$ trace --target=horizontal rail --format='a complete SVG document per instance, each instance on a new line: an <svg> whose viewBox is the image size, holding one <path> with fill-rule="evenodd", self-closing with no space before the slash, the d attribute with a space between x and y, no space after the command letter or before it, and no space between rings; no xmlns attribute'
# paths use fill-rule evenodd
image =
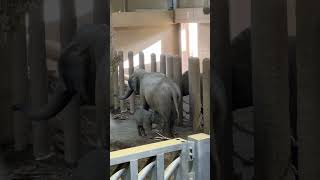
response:
<svg viewBox="0 0 320 180"><path fill-rule="evenodd" d="M175 138L177 139L173 139L165 141L154 143L149 144L121 150L111 152L110 155L110 166L127 162L131 160L132 159L140 159L155 156L158 154L166 153L181 150L184 143L186 143L186 140L179 138Z"/></svg>
<svg viewBox="0 0 320 180"><path fill-rule="evenodd" d="M116 151L110 152L110 166L125 164L129 163L129 167L118 170L109 178L112 180L120 179L123 175L132 180L143 180L150 174L153 180L156 179L167 180L174 176L178 180L192 179L194 180L201 179L205 180L210 179L210 171L209 173L210 162L208 158L210 155L210 136L206 134L202 133L188 136L188 140L178 138L160 142L134 147ZM169 164L167 168L164 167L164 156L166 153L170 153L180 151L180 155ZM153 160L145 166L139 172L138 167L139 159L150 158L151 156ZM192 168L190 173L190 162L192 162Z"/></svg>

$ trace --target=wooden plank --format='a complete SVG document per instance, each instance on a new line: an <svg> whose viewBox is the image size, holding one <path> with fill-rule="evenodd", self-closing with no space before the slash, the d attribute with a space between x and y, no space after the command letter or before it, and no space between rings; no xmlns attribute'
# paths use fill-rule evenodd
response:
<svg viewBox="0 0 320 180"><path fill-rule="evenodd" d="M210 23L210 15L205 15L203 12L203 8L177 8L175 11L175 17L174 22L177 23Z"/></svg>
<svg viewBox="0 0 320 180"><path fill-rule="evenodd" d="M128 27L147 26L155 26L173 24L173 11L140 11L138 12L120 12L112 13L112 27Z"/></svg>

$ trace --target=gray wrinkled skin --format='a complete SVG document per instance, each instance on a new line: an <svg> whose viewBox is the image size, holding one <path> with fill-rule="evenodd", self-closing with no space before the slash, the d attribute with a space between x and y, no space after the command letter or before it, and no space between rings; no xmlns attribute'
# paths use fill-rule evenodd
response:
<svg viewBox="0 0 320 180"><path fill-rule="evenodd" d="M96 77L99 77L101 82L107 82L106 72L108 59L107 56L108 49L107 44L107 40L109 27L104 24L88 24L80 27L70 43L62 51L58 64L58 68L59 76L56 85L52 91L53 97L45 106L38 108L31 108L26 105L15 105L11 108L16 111L21 111L26 113L27 117L33 120L46 120L54 116L63 110L66 105L71 101L72 97L79 93L82 105L95 105L95 93L97 89L95 88ZM102 84L98 87L99 92L106 92L106 87Z"/></svg>
<svg viewBox="0 0 320 180"><path fill-rule="evenodd" d="M135 111L134 115L133 116L133 120L135 120L137 125L138 134L141 136L145 136L149 135L153 128L156 124L160 124L162 120L159 114L155 112L146 110L141 107L138 107Z"/></svg>
<svg viewBox="0 0 320 180"><path fill-rule="evenodd" d="M129 88L128 92L122 97L119 99L126 99L134 92L140 95L140 97L143 101L143 108L146 110L152 109L154 112L158 113L162 120L160 125L163 132L165 136L169 137L173 137L174 121L178 118L179 114L179 110L178 103L181 99L181 94L180 89L175 82L164 75L165 74L155 72L149 73L142 69L137 69L128 80Z"/></svg>

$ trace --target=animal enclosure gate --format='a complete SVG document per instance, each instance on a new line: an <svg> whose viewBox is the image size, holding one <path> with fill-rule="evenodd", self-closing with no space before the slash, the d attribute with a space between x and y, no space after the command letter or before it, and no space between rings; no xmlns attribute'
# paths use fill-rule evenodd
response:
<svg viewBox="0 0 320 180"><path fill-rule="evenodd" d="M155 143L139 146L111 152L110 155L110 167L114 166L118 167L115 172L110 178L110 180L116 180L120 179L127 180L144 180L148 174L151 175L151 180L168 180L172 178L176 180L210 180L210 136L206 134L201 133L189 136L188 137L188 141L180 138L173 139ZM178 150L179 154L165 169L164 162L164 155L167 153L177 152ZM145 166L144 166L140 172L138 170L138 159L155 158Z"/></svg>

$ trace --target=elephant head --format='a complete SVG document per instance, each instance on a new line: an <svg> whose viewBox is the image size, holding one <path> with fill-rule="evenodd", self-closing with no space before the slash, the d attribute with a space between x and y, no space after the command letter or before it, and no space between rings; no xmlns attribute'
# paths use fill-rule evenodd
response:
<svg viewBox="0 0 320 180"><path fill-rule="evenodd" d="M120 100L124 100L131 96L131 95L134 91L136 95L139 95L140 89L140 81L145 73L148 73L145 70L141 69L137 69L130 77L128 80L128 88L129 88L127 92L123 96L119 97Z"/></svg>

